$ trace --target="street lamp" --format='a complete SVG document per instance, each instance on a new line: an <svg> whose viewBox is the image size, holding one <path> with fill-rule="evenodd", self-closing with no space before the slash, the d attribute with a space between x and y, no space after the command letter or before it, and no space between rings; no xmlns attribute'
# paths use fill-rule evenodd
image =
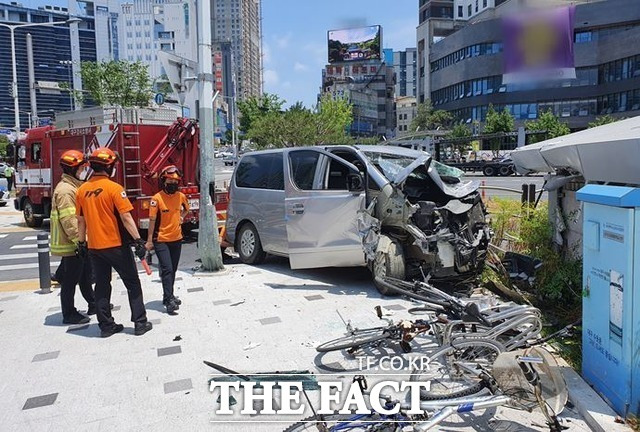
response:
<svg viewBox="0 0 640 432"><path fill-rule="evenodd" d="M70 24L79 22L82 20L78 18L71 18L64 21L57 21L41 23L30 23L13 25L4 23L0 23L0 27L4 27L10 29L11 45L12 67L12 96L14 100L15 126L16 134L19 134L20 130L20 115L18 94L17 71L16 59L15 40L15 29L22 28L40 26L53 26L61 24Z"/></svg>
<svg viewBox="0 0 640 432"><path fill-rule="evenodd" d="M61 65L65 65L67 66L69 86L70 92L69 90L70 104L70 110L73 110L73 99L74 99L72 91L73 89L73 83L71 77L71 71L72 65L76 62L74 62L70 60L60 60L59 63Z"/></svg>
<svg viewBox="0 0 640 432"><path fill-rule="evenodd" d="M19 110L20 113L26 114L28 115L29 123L29 127L34 127L33 122L32 124L32 113L31 111L27 111ZM50 112L53 112L52 108L47 110L43 110L33 114L38 114ZM12 109L7 107L3 107L2 110L12 111ZM16 135L17 137L17 132Z"/></svg>

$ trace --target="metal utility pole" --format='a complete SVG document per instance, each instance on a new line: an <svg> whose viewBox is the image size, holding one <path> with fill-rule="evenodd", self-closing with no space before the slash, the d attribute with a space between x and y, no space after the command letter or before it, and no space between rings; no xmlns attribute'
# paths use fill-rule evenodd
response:
<svg viewBox="0 0 640 432"><path fill-rule="evenodd" d="M203 271L216 271L224 269L218 235L218 228L216 211L213 201L215 194L214 150L213 143L214 130L213 91L213 80L211 35L210 0L197 0L198 51L198 79L199 91L200 157L200 216L198 246Z"/></svg>
<svg viewBox="0 0 640 432"><path fill-rule="evenodd" d="M33 120L37 122L38 117L37 112L36 88L34 68L32 36L29 32L26 37L27 43L27 55L30 98L31 113L33 113ZM33 122L30 114L29 123L29 128L36 126Z"/></svg>

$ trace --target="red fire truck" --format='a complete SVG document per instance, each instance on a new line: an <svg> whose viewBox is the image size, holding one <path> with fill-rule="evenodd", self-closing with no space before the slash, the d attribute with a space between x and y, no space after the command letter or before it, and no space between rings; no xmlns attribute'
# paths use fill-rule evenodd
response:
<svg viewBox="0 0 640 432"><path fill-rule="evenodd" d="M88 154L98 147L107 147L117 152L121 160L116 169L114 180L123 185L134 207L133 215L140 229L147 229L149 225L148 212L150 199L158 190L157 174L167 165L176 165L184 172L184 178L181 191L187 195L191 209L190 215L185 218L186 230L198 225L199 192L199 128L194 119L178 118L175 111L162 108L90 108L82 110L57 114L56 125L29 129L24 140L19 141L16 151L16 188L18 192L15 202L16 209L22 211L27 225L31 227L38 227L50 214L53 189L59 180L62 172L58 160L65 150L76 149ZM214 199L220 226L224 224L228 199L227 191L216 189Z"/></svg>

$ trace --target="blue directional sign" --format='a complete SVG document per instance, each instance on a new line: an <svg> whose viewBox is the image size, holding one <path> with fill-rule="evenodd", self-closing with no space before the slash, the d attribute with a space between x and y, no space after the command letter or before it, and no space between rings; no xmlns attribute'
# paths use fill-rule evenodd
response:
<svg viewBox="0 0 640 432"><path fill-rule="evenodd" d="M0 129L0 134L11 134L13 131L9 129Z"/></svg>

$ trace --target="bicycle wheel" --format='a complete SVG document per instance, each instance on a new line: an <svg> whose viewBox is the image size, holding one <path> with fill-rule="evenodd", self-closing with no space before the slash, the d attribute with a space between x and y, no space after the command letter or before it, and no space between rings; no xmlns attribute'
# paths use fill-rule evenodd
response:
<svg viewBox="0 0 640 432"><path fill-rule="evenodd" d="M290 426L282 432L300 432L304 431L325 432L329 432L335 430L362 431L371 431L375 427L375 432L393 432L400 429L398 427L399 423L390 422L384 425L384 421L377 414L367 415L357 415L349 414L345 415L337 414L325 415L321 421L312 416Z"/></svg>
<svg viewBox="0 0 640 432"><path fill-rule="evenodd" d="M358 330L359 329L354 330L348 335L322 344L316 347L317 352L323 352L336 351L353 348L357 348L377 342L389 338L390 336L384 327L377 327L379 328L374 328Z"/></svg>
<svg viewBox="0 0 640 432"><path fill-rule="evenodd" d="M467 338L463 340L453 340L450 345L439 349L431 354L425 368L412 371L410 381L430 382L430 388L421 390L421 400L440 400L468 396L480 392L486 385L479 376L482 370L490 369L495 359L505 349L502 345L492 340Z"/></svg>

